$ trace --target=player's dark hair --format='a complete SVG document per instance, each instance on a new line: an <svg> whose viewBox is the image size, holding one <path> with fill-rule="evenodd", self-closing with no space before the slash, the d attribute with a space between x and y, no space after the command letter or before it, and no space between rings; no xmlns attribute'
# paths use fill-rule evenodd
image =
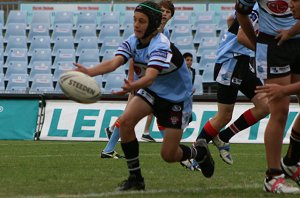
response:
<svg viewBox="0 0 300 198"><path fill-rule="evenodd" d="M151 1L146 1L142 3L141 3L136 7L134 12L140 12L144 14L148 17L149 21L149 24L145 33L143 37L144 38L148 37L150 35L155 31L157 31L157 28L160 26L162 17L162 13L159 5L158 4Z"/></svg>
<svg viewBox="0 0 300 198"><path fill-rule="evenodd" d="M160 7L163 7L171 11L171 16L173 17L175 12L175 8L173 3L171 2L173 1L167 0L161 0L159 3Z"/></svg>

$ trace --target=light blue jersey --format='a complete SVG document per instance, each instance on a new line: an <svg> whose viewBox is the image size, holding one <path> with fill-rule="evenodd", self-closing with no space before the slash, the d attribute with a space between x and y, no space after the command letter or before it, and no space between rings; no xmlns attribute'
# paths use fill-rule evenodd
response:
<svg viewBox="0 0 300 198"><path fill-rule="evenodd" d="M234 13L234 21L230 28L229 29L224 35L217 51L217 56L216 63L222 63L234 57L235 56L242 55L246 55L251 57L255 56L253 51L247 48L243 45L239 43L237 39L237 35L239 27L238 20L237 22L236 18ZM257 11L258 7L256 3L249 17L252 21L253 26L256 31L258 30L258 13Z"/></svg>
<svg viewBox="0 0 300 198"><path fill-rule="evenodd" d="M179 102L183 101L188 98L192 96L192 82L190 74L183 58L179 51L175 46L171 44L167 37L161 33L158 33L150 42L147 46L142 46L137 38L133 35L121 44L116 53L116 55L121 55L128 60L133 57L135 74L139 78L144 77L145 72L148 67L152 67L157 68L160 72L159 76L155 79L153 83L147 88L156 93L160 97L173 102Z"/></svg>
<svg viewBox="0 0 300 198"><path fill-rule="evenodd" d="M170 40L170 35L171 37L169 29L165 27L166 28L164 28L162 33Z"/></svg>

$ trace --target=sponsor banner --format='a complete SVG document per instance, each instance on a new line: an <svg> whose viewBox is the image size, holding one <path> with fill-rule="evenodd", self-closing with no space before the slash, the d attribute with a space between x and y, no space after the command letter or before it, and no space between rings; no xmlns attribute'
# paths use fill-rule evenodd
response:
<svg viewBox="0 0 300 198"><path fill-rule="evenodd" d="M235 9L235 4L233 3L210 3L212 4L208 4L208 10L211 11L234 11Z"/></svg>
<svg viewBox="0 0 300 198"><path fill-rule="evenodd" d="M33 11L79 11L110 11L111 9L111 4L87 3L66 3L62 4L54 3L21 3L20 8L23 11L28 11L29 13Z"/></svg>
<svg viewBox="0 0 300 198"><path fill-rule="evenodd" d="M0 100L0 139L13 140L33 140L37 122L39 106L39 100L15 100L9 99L11 100Z"/></svg>
<svg viewBox="0 0 300 198"><path fill-rule="evenodd" d="M194 12L199 11L206 11L206 4L202 4L184 3L186 4L175 3L174 6L176 11L190 11ZM139 4L137 3L129 3L123 4L119 3L121 4L114 4L113 6L113 10L115 11L119 11L124 13L126 11L134 11L135 7Z"/></svg>
<svg viewBox="0 0 300 198"><path fill-rule="evenodd" d="M40 138L42 140L67 140L94 141L107 140L105 132L105 128L113 124L119 115L121 115L126 105L126 102L120 102L100 101L94 104L81 104L70 101L47 101L45 115L45 119ZM185 130L182 137L182 142L193 142L201 131L202 128L207 121L217 113L217 104L214 102L193 102L193 119L189 126ZM270 116L268 116L259 122L251 127L239 133L231 139L231 143L263 143L264 131ZM289 142L289 134L293 123L298 113L298 104L291 104L289 116L285 130L284 139L285 143ZM234 112L232 121L236 119L244 112L248 109L254 106L250 103L237 103ZM156 125L156 121L154 120L151 125L149 134L159 142L162 141L162 137ZM138 140L141 141L141 137L147 119L145 118L139 122L135 129Z"/></svg>

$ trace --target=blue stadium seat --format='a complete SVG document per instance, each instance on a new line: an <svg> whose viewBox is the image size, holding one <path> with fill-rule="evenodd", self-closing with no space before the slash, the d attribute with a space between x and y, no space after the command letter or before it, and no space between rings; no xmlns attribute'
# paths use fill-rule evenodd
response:
<svg viewBox="0 0 300 198"><path fill-rule="evenodd" d="M56 83L55 87L54 92L58 94L63 94L63 92L62 91L59 83Z"/></svg>
<svg viewBox="0 0 300 198"><path fill-rule="evenodd" d="M210 63L215 64L216 58L217 58L216 51L214 50L204 50L200 59L200 63L199 61L200 67L205 67L205 65Z"/></svg>
<svg viewBox="0 0 300 198"><path fill-rule="evenodd" d="M195 78L193 87L195 90L194 95L203 95L203 82L202 82L203 80L201 75L195 75Z"/></svg>
<svg viewBox="0 0 300 198"><path fill-rule="evenodd" d="M103 55L102 58L101 63L103 61L112 59L115 55L115 50L106 50Z"/></svg>
<svg viewBox="0 0 300 198"><path fill-rule="evenodd" d="M170 31L171 29L172 31L175 26L176 25L180 25L182 24L187 25L191 24L192 12L188 11L176 11L174 15L170 21L170 27L169 25Z"/></svg>
<svg viewBox="0 0 300 198"><path fill-rule="evenodd" d="M6 67L8 66L10 62L15 61L24 62L28 63L27 49L11 49L8 54L7 57L6 61L4 65L4 68L8 68Z"/></svg>
<svg viewBox="0 0 300 198"><path fill-rule="evenodd" d="M29 93L53 93L54 91L53 81L52 78L53 78L51 74L39 74L35 75L30 88Z"/></svg>
<svg viewBox="0 0 300 198"><path fill-rule="evenodd" d="M94 24L82 24L84 25L79 25L76 32L74 39L74 43L79 43L79 42L82 37L97 37L96 32L96 25Z"/></svg>
<svg viewBox="0 0 300 198"><path fill-rule="evenodd" d="M217 28L215 24L201 24L196 27L196 31L193 42L195 43L193 44L199 44L204 37L217 37Z"/></svg>
<svg viewBox="0 0 300 198"><path fill-rule="evenodd" d="M102 77L103 79L102 75L97 75L99 76L95 76L94 78L96 81L102 92L103 86L103 82Z"/></svg>
<svg viewBox="0 0 300 198"><path fill-rule="evenodd" d="M201 57L204 51L208 51L209 50L214 52L215 54L219 45L219 38L215 37L204 37L200 42L200 44L198 48L197 55L199 57Z"/></svg>
<svg viewBox="0 0 300 198"><path fill-rule="evenodd" d="M46 36L50 37L49 31L49 27L47 25L43 24L39 24L35 23L37 24L31 24L30 29L28 36L28 42L30 43L32 40L34 36Z"/></svg>
<svg viewBox="0 0 300 198"><path fill-rule="evenodd" d="M122 36L124 40L128 38L130 35L134 34L133 24L127 24L124 28L123 36Z"/></svg>
<svg viewBox="0 0 300 198"><path fill-rule="evenodd" d="M122 42L123 41L122 37L106 37L106 39L102 44L100 51L100 56L103 56L105 51L108 50L114 50L116 51L119 46Z"/></svg>
<svg viewBox="0 0 300 198"><path fill-rule="evenodd" d="M57 24L53 26L53 31L51 37L51 43L56 43L54 42L58 39L56 38L63 37L72 37L73 39L73 28L72 30L73 26L70 24Z"/></svg>
<svg viewBox="0 0 300 198"><path fill-rule="evenodd" d="M108 24L116 24L120 25L120 13L119 11L105 12L107 11L103 12L102 12L100 16L100 23L98 24L98 28L96 28L101 30L103 25Z"/></svg>
<svg viewBox="0 0 300 198"><path fill-rule="evenodd" d="M0 10L0 30L2 30L3 29L5 25L4 20L4 11L2 10Z"/></svg>
<svg viewBox="0 0 300 198"><path fill-rule="evenodd" d="M120 28L119 24L105 24L101 26L101 28L98 39L98 43L104 43L102 42L106 41L107 36L108 37L120 37Z"/></svg>
<svg viewBox="0 0 300 198"><path fill-rule="evenodd" d="M203 73L202 78L203 76L203 81L201 82L206 83L213 83L215 82L214 77L214 68L215 64L213 63L209 63L205 64Z"/></svg>
<svg viewBox="0 0 300 198"><path fill-rule="evenodd" d="M78 44L76 51L76 56L79 56L82 50L89 49L95 49L99 50L98 49L97 37L95 36L93 37L81 37Z"/></svg>
<svg viewBox="0 0 300 198"><path fill-rule="evenodd" d="M50 63L50 64L52 63L51 50L52 49L37 49L33 50L28 68L31 68L33 63L37 61L42 62Z"/></svg>
<svg viewBox="0 0 300 198"><path fill-rule="evenodd" d="M23 24L27 27L28 22L27 21L27 11L11 10L8 15L6 22L6 28L7 30L7 25L10 24Z"/></svg>
<svg viewBox="0 0 300 198"><path fill-rule="evenodd" d="M87 67L91 67L96 65L99 64L100 60L99 62L99 53L98 49L85 49L87 50L82 50L80 56L79 54L78 63L79 63Z"/></svg>
<svg viewBox="0 0 300 198"><path fill-rule="evenodd" d="M28 56L31 56L33 52L33 51L38 49L40 50L44 50L51 49L50 37L48 36L34 36L32 39L28 53Z"/></svg>
<svg viewBox="0 0 300 198"><path fill-rule="evenodd" d="M34 81L33 80L36 75L43 74L47 74L52 75L51 72L51 65L52 67L51 63L47 62L39 61L34 62L31 66L31 70L30 72L29 79L30 81Z"/></svg>
<svg viewBox="0 0 300 198"><path fill-rule="evenodd" d="M3 68L4 60L4 54L3 50L0 49L0 73L3 73L2 68Z"/></svg>
<svg viewBox="0 0 300 198"><path fill-rule="evenodd" d="M13 74L9 77L6 89L7 94L8 93L27 93L29 89L29 79L28 74Z"/></svg>
<svg viewBox="0 0 300 198"><path fill-rule="evenodd" d="M7 24L6 27L6 32L4 37L4 41L5 43L8 42L9 37L12 36L26 37L26 25L24 24L19 24L14 23L10 24Z"/></svg>
<svg viewBox="0 0 300 198"><path fill-rule="evenodd" d="M123 18L122 16L123 20L121 23L122 24L120 28L122 30L124 30L125 29L127 25L133 25L133 11L125 11Z"/></svg>
<svg viewBox="0 0 300 198"><path fill-rule="evenodd" d="M13 73L14 74L28 74L27 67L27 62L13 61L12 61L7 65L7 69L6 71L5 78L3 78L7 81Z"/></svg>
<svg viewBox="0 0 300 198"><path fill-rule="evenodd" d="M126 79L126 75L124 74L108 74L107 78L106 76L106 81L105 86L103 90L103 93L107 93L108 94L112 92L113 91L119 91L123 89L121 88L124 83L124 79Z"/></svg>
<svg viewBox="0 0 300 198"><path fill-rule="evenodd" d="M54 62L52 68L57 68L57 66L61 65L57 63L60 63L65 62L66 64L66 62L71 64L75 63L76 59L75 53L75 49L60 49L59 51L58 49L57 55L55 57Z"/></svg>
<svg viewBox="0 0 300 198"><path fill-rule="evenodd" d="M23 49L27 51L27 38L24 36L11 36L8 38L8 42L4 53L4 56L7 56L11 50L16 49Z"/></svg>
<svg viewBox="0 0 300 198"><path fill-rule="evenodd" d="M193 37L192 31L191 29L191 25L189 24L182 24L178 25L174 25L171 35L170 40L172 42L174 42L177 37Z"/></svg>
<svg viewBox="0 0 300 198"><path fill-rule="evenodd" d="M186 36L180 37L179 36L175 38L174 43L177 48L181 50L192 50L196 49L194 47L193 40L193 36L184 37Z"/></svg>
<svg viewBox="0 0 300 198"><path fill-rule="evenodd" d="M2 73L0 73L0 92L4 92L5 90L5 85L4 78L4 74Z"/></svg>
<svg viewBox="0 0 300 198"><path fill-rule="evenodd" d="M76 29L81 25L89 24L93 24L96 25L97 23L97 11L80 11L78 14L77 19L75 25L75 29Z"/></svg>
<svg viewBox="0 0 300 198"><path fill-rule="evenodd" d="M75 66L71 63L70 65L70 61L68 65L67 62L63 63L64 62L58 62L58 64L54 72L53 76L53 80L54 82L58 81L61 75L62 74L67 71L69 71L75 69Z"/></svg>
<svg viewBox="0 0 300 198"><path fill-rule="evenodd" d="M54 17L52 26L54 27L55 25L60 24L68 24L72 25L73 28L74 23L74 19L73 12L69 11L58 11L54 13Z"/></svg>
<svg viewBox="0 0 300 198"><path fill-rule="evenodd" d="M38 24L42 24L45 28L50 29L51 25L51 12L49 11L33 11L32 14L32 18L30 23L29 24L30 28L33 25Z"/></svg>
<svg viewBox="0 0 300 198"><path fill-rule="evenodd" d="M203 24L215 24L214 21L215 11L201 11L196 13L195 21L192 28L195 29L196 29L198 25Z"/></svg>
<svg viewBox="0 0 300 198"><path fill-rule="evenodd" d="M52 52L52 55L55 56L56 56L59 49L73 49L75 50L74 46L73 37L59 37L57 38L56 38Z"/></svg>

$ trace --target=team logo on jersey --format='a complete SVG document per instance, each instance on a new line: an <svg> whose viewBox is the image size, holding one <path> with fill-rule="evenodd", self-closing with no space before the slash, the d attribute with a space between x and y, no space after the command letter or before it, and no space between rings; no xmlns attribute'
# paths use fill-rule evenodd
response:
<svg viewBox="0 0 300 198"><path fill-rule="evenodd" d="M171 116L173 117L170 117L171 122L174 126L175 125L179 122L179 118L176 116Z"/></svg>
<svg viewBox="0 0 300 198"><path fill-rule="evenodd" d="M182 110L181 106L177 105L175 105L172 107L172 111L174 111L178 112Z"/></svg>
<svg viewBox="0 0 300 198"><path fill-rule="evenodd" d="M274 13L279 14L285 13L289 8L288 6L288 2L281 0L275 0L267 2L267 6L270 10L271 11Z"/></svg>

